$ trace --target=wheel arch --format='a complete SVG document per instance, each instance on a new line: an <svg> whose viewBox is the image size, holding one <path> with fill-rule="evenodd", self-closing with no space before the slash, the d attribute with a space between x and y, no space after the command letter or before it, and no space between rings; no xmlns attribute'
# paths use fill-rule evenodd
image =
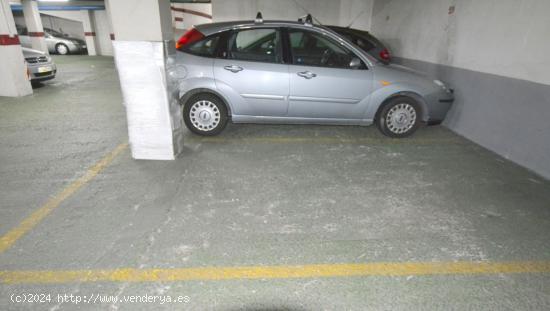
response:
<svg viewBox="0 0 550 311"><path fill-rule="evenodd" d="M374 115L373 121L378 120L380 114L383 109L389 102L395 98L400 97L406 97L410 98L414 100L419 104L421 111L421 120L425 122L428 120L428 107L426 102L424 98L419 94L415 92L411 91L400 91L392 94L386 97L378 106Z"/></svg>
<svg viewBox="0 0 550 311"><path fill-rule="evenodd" d="M230 105L227 99L217 91L207 88L196 88L188 91L180 97L179 102L182 107L192 96L199 94L205 93L213 95L219 98L224 104L227 110L228 116L230 118L232 114L232 110Z"/></svg>

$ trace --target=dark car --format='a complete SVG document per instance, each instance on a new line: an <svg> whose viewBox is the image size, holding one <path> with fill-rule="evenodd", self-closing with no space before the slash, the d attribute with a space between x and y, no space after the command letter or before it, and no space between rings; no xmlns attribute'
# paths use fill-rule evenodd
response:
<svg viewBox="0 0 550 311"><path fill-rule="evenodd" d="M353 43L368 53L372 56L384 63L389 63L391 60L391 56L389 51L385 45L371 34L367 31L365 31L347 27L333 26L325 26L345 37Z"/></svg>

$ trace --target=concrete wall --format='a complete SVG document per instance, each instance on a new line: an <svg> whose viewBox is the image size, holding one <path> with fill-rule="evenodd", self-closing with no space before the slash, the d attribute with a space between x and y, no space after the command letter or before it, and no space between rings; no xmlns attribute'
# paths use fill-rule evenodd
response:
<svg viewBox="0 0 550 311"><path fill-rule="evenodd" d="M63 32L68 34L72 37L79 38L85 40L82 22L82 15L80 11L42 11L41 14L42 22L44 27L56 30L62 29ZM97 10L92 13L94 21L96 36L96 50L98 55L103 55L112 56L113 52L112 43L110 38L109 21L105 10ZM24 21L23 17L16 16L16 23L19 24L24 25Z"/></svg>
<svg viewBox="0 0 550 311"><path fill-rule="evenodd" d="M113 56L113 48L110 36L110 28L107 13L105 10L97 10L93 12L93 17L95 21L95 25L97 52L98 55L102 55Z"/></svg>
<svg viewBox="0 0 550 311"><path fill-rule="evenodd" d="M111 12L120 10L126 12L127 15L131 14L131 20L136 21L142 21L150 26L147 27L134 23L127 22L129 18L116 18L112 15L112 24L115 34L115 39L122 41L134 41L138 40L149 41L173 40L172 21L172 17L169 4L159 0L158 4L145 0L132 0L131 10L128 10L130 4L125 1L113 1L108 2ZM160 18L152 19L152 16L160 16ZM162 29L169 29L169 30L163 32ZM166 4L166 10L163 9Z"/></svg>
<svg viewBox="0 0 550 311"><path fill-rule="evenodd" d="M369 30L370 24L370 19L373 0L279 0L275 1L269 0L212 0L212 14L214 22L234 20L249 20L254 19L258 11L262 12L264 19L296 20L301 16L310 13L323 24L347 26L354 20L353 27Z"/></svg>
<svg viewBox="0 0 550 311"><path fill-rule="evenodd" d="M550 19L546 16L550 9L550 1L544 0L424 0L420 1L400 0L376 0L373 7L372 32L388 45L399 62L427 72L431 75L447 81L456 91L456 101L444 124L458 133L501 155L550 179L550 70L550 64Z"/></svg>
<svg viewBox="0 0 550 311"><path fill-rule="evenodd" d="M84 32L83 27L81 21L77 21L65 18L56 17L48 14L41 14L41 16L43 27L49 28L67 33L71 37L78 38L84 40ZM74 13L79 13L78 11Z"/></svg>
<svg viewBox="0 0 550 311"><path fill-rule="evenodd" d="M173 27L178 30L186 30L190 28L194 25L208 23L212 22L212 18L208 18L207 16L212 16L212 3L172 3L172 13ZM181 21L176 21L175 18L179 18L184 19ZM184 11L178 10L183 9Z"/></svg>
<svg viewBox="0 0 550 311"><path fill-rule="evenodd" d="M374 0L341 0L340 4L339 25L344 26L348 26L359 29L367 30L371 30L371 22L372 12Z"/></svg>

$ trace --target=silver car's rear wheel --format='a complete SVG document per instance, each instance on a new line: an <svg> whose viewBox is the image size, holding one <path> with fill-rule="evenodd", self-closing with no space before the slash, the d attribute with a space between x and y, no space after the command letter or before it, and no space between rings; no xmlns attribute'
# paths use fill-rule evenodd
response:
<svg viewBox="0 0 550 311"><path fill-rule="evenodd" d="M399 96L391 99L383 106L377 115L376 123L381 132L387 136L398 138L409 136L416 131L420 124L421 112L419 104L412 98L403 96Z"/></svg>
<svg viewBox="0 0 550 311"><path fill-rule="evenodd" d="M201 135L211 136L220 133L227 123L227 109L223 101L213 94L204 93L192 96L185 104L183 114L185 123L188 129L194 133Z"/></svg>
<svg viewBox="0 0 550 311"><path fill-rule="evenodd" d="M414 125L417 117L415 108L411 104L407 103L399 103L391 108L388 112L386 116L386 125L390 131L396 134L401 134L406 132L410 130Z"/></svg>
<svg viewBox="0 0 550 311"><path fill-rule="evenodd" d="M220 117L220 112L215 104L207 100L202 100L195 103L191 106L190 113L190 118L194 127L200 131L209 131L215 128L219 125Z"/></svg>

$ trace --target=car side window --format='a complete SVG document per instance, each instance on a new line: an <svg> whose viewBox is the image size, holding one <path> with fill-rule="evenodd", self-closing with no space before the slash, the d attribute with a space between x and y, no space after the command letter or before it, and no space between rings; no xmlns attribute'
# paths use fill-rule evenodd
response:
<svg viewBox="0 0 550 311"><path fill-rule="evenodd" d="M353 43L365 51L368 51L374 48L375 47L372 43L365 39L359 36L345 33L344 36L348 39Z"/></svg>
<svg viewBox="0 0 550 311"><path fill-rule="evenodd" d="M227 58L237 60L252 61L276 63L282 63L281 42L281 36L278 29L264 28L256 28L254 29L249 29L236 31L230 36L228 44L228 51Z"/></svg>
<svg viewBox="0 0 550 311"><path fill-rule="evenodd" d="M352 40L352 42L365 51L368 51L376 47L371 43L371 42L366 39L359 36L354 36Z"/></svg>
<svg viewBox="0 0 550 311"><path fill-rule="evenodd" d="M217 36L212 36L193 43L188 46L185 51L191 54L206 57L215 57L218 44L220 40L220 35L215 35Z"/></svg>
<svg viewBox="0 0 550 311"><path fill-rule="evenodd" d="M355 54L340 44L323 34L310 31L297 29L289 29L290 48L292 56L292 63L296 65L329 67L332 68L342 68L349 69L352 59L356 58Z"/></svg>

